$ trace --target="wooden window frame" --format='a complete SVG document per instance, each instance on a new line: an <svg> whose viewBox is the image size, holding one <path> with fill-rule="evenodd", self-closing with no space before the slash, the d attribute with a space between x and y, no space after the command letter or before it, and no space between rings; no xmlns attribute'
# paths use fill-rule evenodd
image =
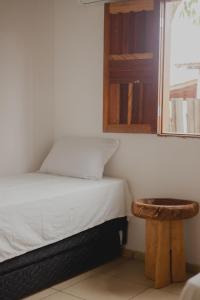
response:
<svg viewBox="0 0 200 300"><path fill-rule="evenodd" d="M165 28L166 24L165 15L166 3L172 1L177 1L175 0L159 0L160 2L160 27L159 42L160 40L159 47L159 81L158 96L158 116L157 135L161 137L165 137L169 136L172 137L193 138L200 138L200 134L180 133L164 133L163 130L162 120L163 114L163 110L164 102L163 104L164 98L163 92L164 88L164 59L165 39Z"/></svg>

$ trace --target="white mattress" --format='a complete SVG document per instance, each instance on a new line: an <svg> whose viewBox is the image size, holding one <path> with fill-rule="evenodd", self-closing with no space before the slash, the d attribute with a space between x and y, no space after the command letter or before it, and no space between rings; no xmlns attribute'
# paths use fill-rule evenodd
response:
<svg viewBox="0 0 200 300"><path fill-rule="evenodd" d="M127 211L126 204L130 196L125 181L119 179L107 178L97 181L41 174L42 173L31 173L15 177L3 178L0 179L0 262L17 256L38 248L48 245L88 229L112 219L125 216Z"/></svg>

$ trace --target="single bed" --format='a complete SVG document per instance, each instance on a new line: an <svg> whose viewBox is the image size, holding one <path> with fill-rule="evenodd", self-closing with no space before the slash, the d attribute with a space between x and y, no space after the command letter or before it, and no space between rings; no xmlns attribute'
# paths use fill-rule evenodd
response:
<svg viewBox="0 0 200 300"><path fill-rule="evenodd" d="M106 178L99 180L90 180L43 174L38 172L19 176L0 179L0 300L11 300L20 299L35 292L59 282L114 258L120 254L121 247L126 241L127 220L126 219L127 205L130 196L125 181L120 179Z"/></svg>

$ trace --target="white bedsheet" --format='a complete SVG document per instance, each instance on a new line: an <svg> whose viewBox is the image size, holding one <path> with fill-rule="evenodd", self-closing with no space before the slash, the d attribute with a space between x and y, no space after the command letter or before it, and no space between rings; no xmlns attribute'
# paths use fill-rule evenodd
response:
<svg viewBox="0 0 200 300"><path fill-rule="evenodd" d="M119 217L124 217L127 213L127 203L129 196L126 184L123 180L110 178L103 178L102 180L96 181L49 175L38 173L31 173L15 177L3 178L0 179L0 262L17 256L38 248L48 245L103 223L104 222Z"/></svg>
<svg viewBox="0 0 200 300"><path fill-rule="evenodd" d="M188 280L183 290L181 295L180 300L199 300L200 298L200 273Z"/></svg>

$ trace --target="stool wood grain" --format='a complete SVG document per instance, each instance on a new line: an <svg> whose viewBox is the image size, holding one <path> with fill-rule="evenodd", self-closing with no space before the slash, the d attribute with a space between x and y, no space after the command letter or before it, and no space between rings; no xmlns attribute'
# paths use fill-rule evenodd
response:
<svg viewBox="0 0 200 300"><path fill-rule="evenodd" d="M135 216L146 219L146 245L145 268L145 275L149 278L155 281L155 288L161 288L166 286L173 282L181 282L186 280L186 270L184 246L184 240L183 219L191 218L199 213L199 204L194 201L174 199L168 199L156 198L154 199L143 199L133 202L132 211Z"/></svg>

